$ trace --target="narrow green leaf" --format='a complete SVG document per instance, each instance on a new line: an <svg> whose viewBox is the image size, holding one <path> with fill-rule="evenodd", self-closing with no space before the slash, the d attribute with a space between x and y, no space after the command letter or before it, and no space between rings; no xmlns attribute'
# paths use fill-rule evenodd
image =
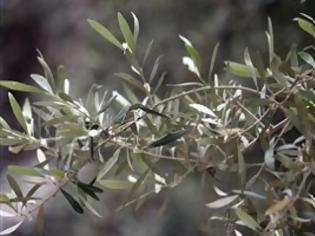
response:
<svg viewBox="0 0 315 236"><path fill-rule="evenodd" d="M50 173L55 177L60 178L58 179L63 179L65 175L65 172L63 170L55 168L51 169L50 168Z"/></svg>
<svg viewBox="0 0 315 236"><path fill-rule="evenodd" d="M45 91L41 89L34 86L33 86L23 83L17 81L5 80L0 80L0 86L14 91L26 92L30 93L34 93L45 94Z"/></svg>
<svg viewBox="0 0 315 236"><path fill-rule="evenodd" d="M201 57L199 53L193 46L191 42L186 38L181 35L179 35L179 38L185 43L185 47L187 51L191 57L195 64L198 68L199 70L201 69L202 61Z"/></svg>
<svg viewBox="0 0 315 236"><path fill-rule="evenodd" d="M9 101L14 114L17 120L22 127L27 133L28 129L27 131L27 125L25 120L23 116L21 108L16 100L13 95L10 92L8 93L9 97Z"/></svg>
<svg viewBox="0 0 315 236"><path fill-rule="evenodd" d="M311 35L315 38L315 27L313 23L301 18L295 18L294 20L298 22L298 24L302 30L303 29L306 32Z"/></svg>
<svg viewBox="0 0 315 236"><path fill-rule="evenodd" d="M96 21L89 19L87 21L92 28L96 31L104 38L112 44L117 47L123 51L124 51L124 49L121 44L113 34L105 27L101 24Z"/></svg>
<svg viewBox="0 0 315 236"><path fill-rule="evenodd" d="M82 214L84 211L80 204L79 205L78 201L75 200L69 193L62 189L60 189L63 195L72 207L77 213Z"/></svg>
<svg viewBox="0 0 315 236"><path fill-rule="evenodd" d="M257 231L261 230L261 228L255 219L251 217L251 216L241 209L239 208L235 208L234 210L239 219L249 228L255 231Z"/></svg>
<svg viewBox="0 0 315 236"><path fill-rule="evenodd" d="M166 135L154 141L147 146L150 148L157 147L166 145L174 142L178 139L180 138L187 132L186 129L180 129L180 130L173 132L169 133Z"/></svg>
<svg viewBox="0 0 315 236"><path fill-rule="evenodd" d="M164 55L161 55L157 57L154 63L149 79L150 84L151 83L155 77L157 73L159 67L160 61L163 56Z"/></svg>
<svg viewBox="0 0 315 236"><path fill-rule="evenodd" d="M119 158L120 150L121 149L117 149L114 153L112 157L108 159L108 160L103 167L99 172L97 177L97 181L101 180L112 168L115 165Z"/></svg>
<svg viewBox="0 0 315 236"><path fill-rule="evenodd" d="M151 52L154 45L154 40L151 40L147 47L143 58L142 67L143 67L147 60Z"/></svg>
<svg viewBox="0 0 315 236"><path fill-rule="evenodd" d="M232 74L236 76L242 77L245 78L251 78L253 77L253 73L258 78L259 78L259 74L256 68L254 68L254 67L242 64L230 61L225 61L226 66L226 70Z"/></svg>
<svg viewBox="0 0 315 236"><path fill-rule="evenodd" d="M20 187L16 181L11 175L7 175L7 180L10 186L15 193L17 197L23 198L23 194Z"/></svg>
<svg viewBox="0 0 315 236"><path fill-rule="evenodd" d="M315 61L314 59L309 53L305 52L299 52L298 55L300 58L308 64L312 66L313 67L315 67Z"/></svg>
<svg viewBox="0 0 315 236"><path fill-rule="evenodd" d="M38 57L37 58L43 69L45 73L45 77L46 77L49 84L53 91L55 90L55 83L53 74L50 68L44 59L42 55L41 55Z"/></svg>
<svg viewBox="0 0 315 236"><path fill-rule="evenodd" d="M39 188L45 184L43 183L39 183L35 184L28 192L27 191L26 198L30 197L28 198L32 197Z"/></svg>
<svg viewBox="0 0 315 236"><path fill-rule="evenodd" d="M134 36L126 20L123 15L119 12L118 13L118 20L120 29L126 41L132 52L136 51L135 50L135 45Z"/></svg>
<svg viewBox="0 0 315 236"><path fill-rule="evenodd" d="M143 84L138 80L129 74L125 73L118 73L114 74L119 78L122 79L135 87L136 87L141 90L144 91L145 91Z"/></svg>
<svg viewBox="0 0 315 236"><path fill-rule="evenodd" d="M39 172L32 168L19 166L15 165L10 165L8 168L8 170L17 174L28 176L41 177L43 177L43 175L39 173Z"/></svg>
<svg viewBox="0 0 315 236"><path fill-rule="evenodd" d="M133 184L131 182L127 181L117 180L104 179L97 182L106 188L118 190L130 189L131 188Z"/></svg>
<svg viewBox="0 0 315 236"><path fill-rule="evenodd" d="M216 60L218 52L220 45L218 42L215 46L213 51L212 54L209 68L208 77L209 82L212 82L212 78L214 67Z"/></svg>

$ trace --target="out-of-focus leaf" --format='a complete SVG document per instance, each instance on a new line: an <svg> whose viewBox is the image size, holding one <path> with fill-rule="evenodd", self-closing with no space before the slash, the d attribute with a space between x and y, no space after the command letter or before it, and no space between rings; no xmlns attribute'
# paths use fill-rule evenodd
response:
<svg viewBox="0 0 315 236"><path fill-rule="evenodd" d="M307 20L297 17L297 18L293 19L298 22L298 24L302 30L303 29L306 32L311 35L315 38L315 27L313 23Z"/></svg>
<svg viewBox="0 0 315 236"><path fill-rule="evenodd" d="M207 204L206 203L206 207L210 208L214 208L215 209L224 207L230 204L235 201L238 197L238 195L234 195L226 197L225 197L214 201Z"/></svg>
<svg viewBox="0 0 315 236"><path fill-rule="evenodd" d="M299 52L298 55L301 59L305 61L305 62L313 67L315 67L315 61L314 59L309 53L305 52L301 51L303 52Z"/></svg>
<svg viewBox="0 0 315 236"><path fill-rule="evenodd" d="M166 145L174 142L178 139L182 137L187 131L186 129L181 129L174 132L169 133L166 135L154 141L147 146L150 148L157 147Z"/></svg>
<svg viewBox="0 0 315 236"><path fill-rule="evenodd" d="M239 208L234 208L234 210L239 219L249 228L255 231L257 231L261 230L261 228L259 224L258 224L256 220L247 213L241 209Z"/></svg>
<svg viewBox="0 0 315 236"><path fill-rule="evenodd" d="M238 160L238 175L239 175L242 188L243 191L245 189L246 179L246 170L247 172L245 160L242 152L240 147L238 146L237 150L238 152L238 156L237 154Z"/></svg>
<svg viewBox="0 0 315 236"><path fill-rule="evenodd" d="M163 56L164 55L161 55L157 57L154 63L149 79L149 82L152 82L156 75L159 67L160 61Z"/></svg>
<svg viewBox="0 0 315 236"><path fill-rule="evenodd" d="M23 194L20 187L16 181L11 175L7 175L7 180L10 186L15 193L17 197L19 197L23 198Z"/></svg>
<svg viewBox="0 0 315 236"><path fill-rule="evenodd" d="M272 22L270 17L268 17L268 32L266 32L267 40L268 40L269 54L269 62L271 65L272 60L274 56L274 35Z"/></svg>
<svg viewBox="0 0 315 236"><path fill-rule="evenodd" d="M143 67L146 62L152 50L154 44L154 40L151 40L146 49L143 60L142 65Z"/></svg>
<svg viewBox="0 0 315 236"><path fill-rule="evenodd" d="M138 189L140 186L144 181L150 172L150 168L148 168L148 169L141 174L141 175L132 186L125 200L123 205L124 205L130 200L133 195Z"/></svg>
<svg viewBox="0 0 315 236"><path fill-rule="evenodd" d="M9 95L9 101L14 114L17 120L22 127L27 133L28 129L27 131L27 125L22 112L21 108L18 103L14 97L10 92Z"/></svg>
<svg viewBox="0 0 315 236"><path fill-rule="evenodd" d="M135 46L134 36L126 20L123 15L119 12L118 11L118 15L117 15L120 28L121 31L126 41L132 52L134 52L136 44Z"/></svg>
<svg viewBox="0 0 315 236"><path fill-rule="evenodd" d="M251 66L238 63L230 61L225 61L225 63L227 71L236 76L237 76L245 78L251 78L253 77L253 73L258 79L260 76L258 72L257 69Z"/></svg>
<svg viewBox="0 0 315 236"><path fill-rule="evenodd" d="M82 214L84 212L82 207L81 206L78 202L78 201L75 200L69 193L62 189L60 189L63 195L72 207L77 213Z"/></svg>
<svg viewBox="0 0 315 236"><path fill-rule="evenodd" d="M118 180L117 180L104 179L97 182L106 188L119 190L130 189L133 185L132 183L128 181Z"/></svg>
<svg viewBox="0 0 315 236"><path fill-rule="evenodd" d="M43 183L39 183L35 184L28 192L27 191L26 198L28 197L32 197L37 190L39 190L40 187L43 186L44 183L42 182Z"/></svg>
<svg viewBox="0 0 315 236"><path fill-rule="evenodd" d="M276 55L274 55L273 59L272 59L270 67L271 67L273 78L277 81L280 86L284 87L288 87L290 86L288 81L284 75L280 70L280 66L282 65L282 61L281 58Z"/></svg>
<svg viewBox="0 0 315 236"><path fill-rule="evenodd" d="M50 171L51 174L55 177L60 178L58 179L63 179L65 175L65 172L63 170L55 168L52 168Z"/></svg>
<svg viewBox="0 0 315 236"><path fill-rule="evenodd" d="M210 83L211 84L213 85L212 79L213 71L217 56L220 45L221 44L217 43L214 48L213 52L212 53L209 69L208 75L208 79Z"/></svg>
<svg viewBox="0 0 315 236"><path fill-rule="evenodd" d="M37 216L36 229L38 236L44 236L45 220L44 206L42 205L39 209Z"/></svg>
<svg viewBox="0 0 315 236"><path fill-rule="evenodd" d="M5 80L0 80L0 86L14 91L18 91L25 92L34 93L45 94L45 91L39 88L23 83L17 81Z"/></svg>
<svg viewBox="0 0 315 236"><path fill-rule="evenodd" d="M39 172L32 168L19 166L13 165L11 165L8 167L9 171L13 172L17 174L28 176L43 177L43 175L39 173Z"/></svg>
<svg viewBox="0 0 315 236"><path fill-rule="evenodd" d="M123 51L124 49L121 44L113 34L105 27L101 24L96 21L89 19L87 21L92 28L96 31L104 38L112 44L117 47Z"/></svg>
<svg viewBox="0 0 315 236"><path fill-rule="evenodd" d="M116 73L115 75L120 78L132 85L143 91L145 91L145 90L142 83L138 80L129 74L125 73Z"/></svg>
<svg viewBox="0 0 315 236"><path fill-rule="evenodd" d="M22 220L10 227L6 229L1 231L0 234L1 235L7 235L12 233L18 229L23 222L24 220L23 218Z"/></svg>
<svg viewBox="0 0 315 236"><path fill-rule="evenodd" d="M101 180L112 168L117 162L119 158L120 150L121 149L117 149L114 153L112 157L108 159L108 160L103 167L99 172L97 176L97 181Z"/></svg>
<svg viewBox="0 0 315 236"><path fill-rule="evenodd" d="M189 104L189 106L196 110L200 112L208 115L212 117L217 118L217 115L209 108L201 104Z"/></svg>

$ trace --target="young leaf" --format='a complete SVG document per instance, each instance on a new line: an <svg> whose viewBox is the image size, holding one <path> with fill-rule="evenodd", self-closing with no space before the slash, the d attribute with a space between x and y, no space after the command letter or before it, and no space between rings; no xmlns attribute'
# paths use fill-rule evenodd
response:
<svg viewBox="0 0 315 236"><path fill-rule="evenodd" d="M81 206L69 193L62 189L60 189L63 195L72 207L77 213L82 214L84 212L82 207Z"/></svg>
<svg viewBox="0 0 315 236"><path fill-rule="evenodd" d="M135 50L135 46L134 35L133 35L129 26L126 20L120 12L118 12L118 20L120 29L128 45L132 52L136 51Z"/></svg>
<svg viewBox="0 0 315 236"><path fill-rule="evenodd" d="M179 130L174 132L169 133L166 135L157 140L154 141L147 146L150 148L157 147L166 145L174 142L178 139L182 137L187 131L187 130L182 128L182 129Z"/></svg>
<svg viewBox="0 0 315 236"><path fill-rule="evenodd" d="M225 197L212 202L205 205L209 208L215 208L215 209L224 207L230 204L238 198L238 195L234 195L226 197Z"/></svg>
<svg viewBox="0 0 315 236"><path fill-rule="evenodd" d="M157 57L154 63L149 79L150 84L151 83L155 77L158 70L158 66L159 68L160 61L163 56L164 55L161 55Z"/></svg>
<svg viewBox="0 0 315 236"><path fill-rule="evenodd" d="M45 94L45 91L36 87L26 84L17 81L5 80L0 80L0 86L14 91L26 92L30 93L34 93Z"/></svg>
<svg viewBox="0 0 315 236"><path fill-rule="evenodd" d="M16 100L13 95L10 92L8 93L9 97L9 101L14 114L17 120L22 127L27 133L28 129L27 131L27 125L25 120L23 116L23 114L21 108Z"/></svg>
<svg viewBox="0 0 315 236"><path fill-rule="evenodd" d="M131 13L133 17L134 23L134 30L133 34L134 38L134 42L136 43L138 38L139 32L139 21L136 15L132 12Z"/></svg>
<svg viewBox="0 0 315 236"><path fill-rule="evenodd" d="M123 51L124 51L124 49L121 44L113 34L105 27L101 24L96 21L89 19L87 21L92 28L96 31L104 38L112 44L117 47Z"/></svg>

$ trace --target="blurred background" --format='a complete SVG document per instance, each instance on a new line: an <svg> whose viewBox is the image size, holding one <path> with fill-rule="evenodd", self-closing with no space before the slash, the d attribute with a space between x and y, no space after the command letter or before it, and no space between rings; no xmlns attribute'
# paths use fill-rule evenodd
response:
<svg viewBox="0 0 315 236"><path fill-rule="evenodd" d="M49 65L55 70L59 64L64 65L71 83L73 96L84 97L91 83L103 84L108 89L120 89L120 82L112 73L130 70L120 51L114 48L91 29L86 22L87 18L95 19L107 26L113 33L120 37L117 20L117 12L120 11L131 21L131 10L139 17L140 25L140 48L144 49L152 38L157 43L152 55L163 54L162 70L168 73L166 83L181 82L193 79L181 62L181 58L185 55L183 44L178 37L178 33L187 37L202 54L204 61L209 62L212 50L218 41L221 45L215 71L222 71L224 59L243 61L243 51L247 46L252 52L259 51L265 54L267 50L265 31L267 27L267 16L271 17L274 27L276 52L284 58L291 44L310 45L311 39L298 28L292 19L302 12L315 17L315 0L309 0L302 4L297 0L123 0L56 0L52 1L30 0L0 0L0 23L1 27L0 44L0 80L15 80L28 83L30 73L41 73L41 69L37 61L37 48L41 51ZM163 197L148 201L140 210L136 211L131 208L117 214L114 210L119 204L120 194L115 192L105 193L102 205L97 209L104 217L98 218L89 213L83 216L75 215L63 198L57 198L49 202L46 212L46 235L74 235L78 236L89 235L125 236L130 235L140 236L144 235L165 236L208 235L201 228L208 213L203 204L210 200L205 198L199 187L193 179L176 190L171 197L169 208L161 219L156 219L156 213ZM12 155L2 148L0 152L0 168L2 179L8 164L31 162L34 158L33 152L22 155ZM9 121L12 117L7 98L7 91L0 87L0 115ZM12 235L35 235L35 227L32 222L25 224ZM25 93L14 93L20 101L24 100ZM1 191L7 188L1 180Z"/></svg>

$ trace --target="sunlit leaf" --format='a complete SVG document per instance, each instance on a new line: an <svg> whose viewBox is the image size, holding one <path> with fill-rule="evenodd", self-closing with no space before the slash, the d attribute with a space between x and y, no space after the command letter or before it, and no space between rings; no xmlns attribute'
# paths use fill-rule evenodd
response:
<svg viewBox="0 0 315 236"><path fill-rule="evenodd" d="M124 49L121 44L111 32L105 27L101 24L96 21L89 19L87 21L92 28L96 31L104 38L111 43L117 47L122 50L124 50Z"/></svg>
<svg viewBox="0 0 315 236"><path fill-rule="evenodd" d="M214 208L215 209L224 207L230 204L235 201L238 197L238 195L234 195L226 197L225 197L214 201L210 203L206 204L206 207L210 208Z"/></svg>
<svg viewBox="0 0 315 236"><path fill-rule="evenodd" d="M40 75L36 74L32 74L30 75L33 80L42 88L48 92L51 93L53 93L53 91L49 83L46 78Z"/></svg>
<svg viewBox="0 0 315 236"><path fill-rule="evenodd" d="M136 51L135 50L135 45L134 36L126 20L123 15L119 12L118 13L118 20L120 28L121 31L126 41L132 52Z"/></svg>

